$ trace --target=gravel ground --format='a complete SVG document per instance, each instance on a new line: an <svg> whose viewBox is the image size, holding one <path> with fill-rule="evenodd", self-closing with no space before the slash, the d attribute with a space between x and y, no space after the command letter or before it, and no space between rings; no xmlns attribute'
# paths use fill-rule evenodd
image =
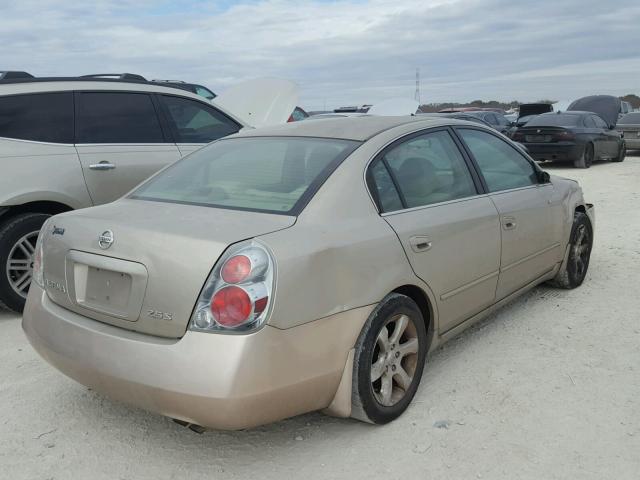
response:
<svg viewBox="0 0 640 480"><path fill-rule="evenodd" d="M381 427L310 414L249 431L194 433L160 417L117 403L84 388L58 373L35 354L21 331L19 317L0 311L0 479L100 479L301 478L330 478L573 479L640 479L640 302L637 286L640 282L640 157L630 157L622 164L598 163L587 171L548 166L549 172L578 179L582 183L587 200L597 204L596 244L585 285L572 292L540 286L438 350L428 361L421 387L408 411L394 423Z"/></svg>

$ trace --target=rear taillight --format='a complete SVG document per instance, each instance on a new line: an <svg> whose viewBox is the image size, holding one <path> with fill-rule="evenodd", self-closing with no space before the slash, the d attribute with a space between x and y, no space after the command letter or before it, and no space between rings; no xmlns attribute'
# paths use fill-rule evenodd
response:
<svg viewBox="0 0 640 480"><path fill-rule="evenodd" d="M287 121L287 123L290 123L295 121L293 114L291 114Z"/></svg>
<svg viewBox="0 0 640 480"><path fill-rule="evenodd" d="M519 142L523 141L525 137L525 135L521 132L517 131L513 133L512 140Z"/></svg>
<svg viewBox="0 0 640 480"><path fill-rule="evenodd" d="M32 277L36 284L43 288L44 288L44 274L43 251L43 247L44 237L48 231L47 228L49 221L48 219L43 225L38 236L36 244L35 249L33 260L33 268Z"/></svg>
<svg viewBox="0 0 640 480"><path fill-rule="evenodd" d="M272 256L262 244L252 240L232 246L216 264L201 293L190 323L191 330L209 332L232 331L249 331L260 327L265 322L272 302L275 264Z"/></svg>
<svg viewBox="0 0 640 480"><path fill-rule="evenodd" d="M562 131L554 134L554 138L559 141L568 141L575 140L575 135L573 132L569 131Z"/></svg>

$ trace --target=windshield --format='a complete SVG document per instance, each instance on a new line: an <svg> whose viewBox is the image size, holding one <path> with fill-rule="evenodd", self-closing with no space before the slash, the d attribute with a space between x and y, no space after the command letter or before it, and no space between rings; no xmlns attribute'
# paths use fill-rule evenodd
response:
<svg viewBox="0 0 640 480"><path fill-rule="evenodd" d="M636 112L638 113L630 113L623 116L618 122L618 124L640 124L640 112Z"/></svg>
<svg viewBox="0 0 640 480"><path fill-rule="evenodd" d="M533 118L526 123L527 127L532 126L556 126L569 127L578 126L580 119L580 115L544 114Z"/></svg>
<svg viewBox="0 0 640 480"><path fill-rule="evenodd" d="M297 215L319 187L339 164L358 146L360 142L332 139L289 137L255 137L220 140L197 151L160 173L134 191L131 198L225 208Z"/></svg>

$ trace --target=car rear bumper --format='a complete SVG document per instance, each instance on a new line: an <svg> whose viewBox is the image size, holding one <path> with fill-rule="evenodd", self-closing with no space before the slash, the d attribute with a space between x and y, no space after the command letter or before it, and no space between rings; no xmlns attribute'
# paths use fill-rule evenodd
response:
<svg viewBox="0 0 640 480"><path fill-rule="evenodd" d="M92 320L67 310L53 303L41 288L33 283L23 317L23 328L30 342L40 355L60 371L79 382L111 397L175 419L217 429L242 429L325 408L332 402L338 388L349 352L373 307L362 307L286 330L267 326L254 333L246 335L207 334L189 331L180 339L166 339L133 332Z"/></svg>
<svg viewBox="0 0 640 480"><path fill-rule="evenodd" d="M572 161L578 159L582 154L582 145L571 143L551 143L547 144L537 143L524 143L528 151L530 156L536 160L557 160Z"/></svg>

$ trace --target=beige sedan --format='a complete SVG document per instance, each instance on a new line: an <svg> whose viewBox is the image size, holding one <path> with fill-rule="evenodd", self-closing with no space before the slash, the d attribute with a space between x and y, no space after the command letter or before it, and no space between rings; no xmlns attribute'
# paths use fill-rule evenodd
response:
<svg viewBox="0 0 640 480"><path fill-rule="evenodd" d="M394 420L408 407L420 383L427 353L520 294L545 281L566 289L578 287L586 276L593 239L594 211L575 181L546 174L515 144L488 128L458 120L412 117L363 117L304 122L243 132L215 142L160 172L127 196L108 205L58 215L47 222L38 240L32 284L22 326L35 349L51 364L70 377L105 394L188 424L221 429L242 429L316 410L379 424Z"/></svg>

